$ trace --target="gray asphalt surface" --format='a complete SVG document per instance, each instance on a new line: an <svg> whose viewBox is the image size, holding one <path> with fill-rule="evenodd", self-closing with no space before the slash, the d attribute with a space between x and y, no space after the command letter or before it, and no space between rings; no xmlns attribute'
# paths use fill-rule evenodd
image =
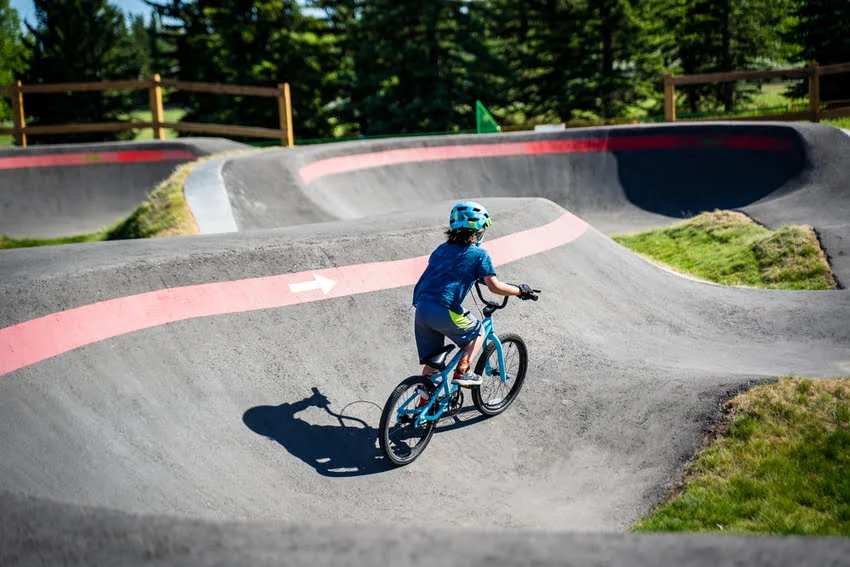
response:
<svg viewBox="0 0 850 567"><path fill-rule="evenodd" d="M620 534L661 500L718 416L721 402L754 384L788 374L821 377L850 374L850 296L847 291L787 292L729 288L688 280L644 262L592 227L576 242L499 268L503 280L531 282L545 291L537 303L514 301L494 318L498 332L519 332L529 343L531 364L523 394L505 414L485 421L471 407L441 425L426 453L409 468L389 470L380 457L375 438L380 409L395 383L417 370L408 287L288 307L175 322L93 344L0 376L0 564L217 564L232 563L337 564L432 563L436 537L449 549L437 556L446 564L516 564L850 565L850 541L843 539L641 536ZM570 198L585 218L630 228L677 218L623 188L643 187L615 156L585 156L590 173L578 163L525 157L468 161L467 181L488 170L494 189L452 181L464 164L401 165L326 178L303 188L291 172L316 158L411 143L391 141L249 154L230 161L224 175L241 233L91 244L0 253L0 328L92 302L171 287L426 255L440 242L447 209L459 197L479 197L497 219L488 239L539 226L560 216ZM754 191L759 205L809 191L832 214L846 206L842 165L817 161L839 143L825 127L776 130L800 143L801 157ZM577 181L559 196L535 194L564 181L557 170L564 167L582 180L597 180L584 196ZM668 189L701 186L697 180L668 180ZM416 143L454 144L455 137ZM508 177L509 168L536 172ZM636 161L648 167L663 155ZM607 187L604 178L631 181ZM530 188L526 180L550 179ZM265 226L274 217L284 228Z"/></svg>
<svg viewBox="0 0 850 567"><path fill-rule="evenodd" d="M159 183L168 177L178 165L187 161L171 159L157 162L95 163L72 166L52 166L16 169L0 169L0 234L18 238L44 238L61 237L98 231L116 222L133 211ZM188 138L177 141L162 142L157 141L51 146L36 146L32 148L5 148L0 151L0 158L9 157L55 154L166 150L186 150L198 157L213 153L246 147L231 140Z"/></svg>
<svg viewBox="0 0 850 567"><path fill-rule="evenodd" d="M431 566L438 555L440 564L455 567L474 565L534 565L638 567L656 565L708 567L719 565L847 565L848 541L837 538L764 538L685 535L569 534L548 534L526 531L467 530L462 538L449 530L410 530L401 525L379 530L341 525L313 527L292 524L235 522L218 523L150 516L142 517L89 508L58 505L20 496L0 495L0 536L12 544L0 549L0 564L25 566L60 565L157 565L180 566L215 565L289 566L390 565ZM86 542L74 547L68 542Z"/></svg>
<svg viewBox="0 0 850 567"><path fill-rule="evenodd" d="M552 133L518 133L495 136L463 136L367 141L269 151L230 160L224 168L224 177L239 228L249 230L366 216L427 205L437 199L493 197L541 197L552 200L608 234L642 230L671 223L706 210L735 209L774 229L786 224L811 224L817 230L839 280L850 279L850 199L848 193L850 139L840 129L814 124L719 123L577 129ZM704 139L706 143L693 147L581 153L565 153L399 164L322 178L305 187L296 174L300 167L320 159L403 148L597 138L613 139L685 135ZM713 146L712 141L727 136L760 137L784 141L794 149L782 152Z"/></svg>

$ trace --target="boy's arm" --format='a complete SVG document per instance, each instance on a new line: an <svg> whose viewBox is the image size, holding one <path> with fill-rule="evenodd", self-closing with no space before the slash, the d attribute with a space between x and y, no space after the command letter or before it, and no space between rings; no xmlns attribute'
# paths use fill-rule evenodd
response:
<svg viewBox="0 0 850 567"><path fill-rule="evenodd" d="M517 296L521 294L521 291L519 287L514 285L501 282L495 275L489 275L484 278L483 279L489 291L494 294L504 296Z"/></svg>

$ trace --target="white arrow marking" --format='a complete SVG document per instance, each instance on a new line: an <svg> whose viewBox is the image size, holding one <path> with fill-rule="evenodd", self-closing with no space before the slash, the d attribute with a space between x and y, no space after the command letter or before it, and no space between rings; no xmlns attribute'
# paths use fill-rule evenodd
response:
<svg viewBox="0 0 850 567"><path fill-rule="evenodd" d="M335 281L324 277L317 274L313 274L314 280L305 282L288 284L293 293L296 293L321 289L325 296L336 283Z"/></svg>

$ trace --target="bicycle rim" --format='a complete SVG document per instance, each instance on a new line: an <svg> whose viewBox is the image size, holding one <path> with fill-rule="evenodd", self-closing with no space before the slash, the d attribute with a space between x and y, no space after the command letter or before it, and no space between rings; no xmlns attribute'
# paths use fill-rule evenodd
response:
<svg viewBox="0 0 850 567"><path fill-rule="evenodd" d="M433 383L427 379L419 376L409 378L397 386L389 397L382 413L379 435L380 446L385 457L394 465L399 466L408 464L417 458L424 450L433 435L435 422L427 421L415 426L415 419L418 414L416 407L419 397L419 390L423 389L432 397L435 391Z"/></svg>
<svg viewBox="0 0 850 567"><path fill-rule="evenodd" d="M523 340L518 335L508 334L499 338L502 344L505 363L505 368L508 378L504 383L498 373L499 371L498 355L495 344L491 343L487 345L480 358L476 367L476 373L482 376L483 384L472 389L473 402L477 409L482 413L489 416L497 415L509 407L519 394L525 379L528 361L527 349ZM485 373L485 366L488 362L492 374Z"/></svg>

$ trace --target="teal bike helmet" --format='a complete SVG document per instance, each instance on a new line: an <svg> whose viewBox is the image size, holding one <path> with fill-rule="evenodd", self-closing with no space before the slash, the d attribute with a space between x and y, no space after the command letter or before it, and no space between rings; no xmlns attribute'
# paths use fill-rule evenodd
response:
<svg viewBox="0 0 850 567"><path fill-rule="evenodd" d="M452 209L450 215L450 230L466 229L476 231L487 228L492 225L492 221L488 212L483 206L475 202L469 201L457 203Z"/></svg>

